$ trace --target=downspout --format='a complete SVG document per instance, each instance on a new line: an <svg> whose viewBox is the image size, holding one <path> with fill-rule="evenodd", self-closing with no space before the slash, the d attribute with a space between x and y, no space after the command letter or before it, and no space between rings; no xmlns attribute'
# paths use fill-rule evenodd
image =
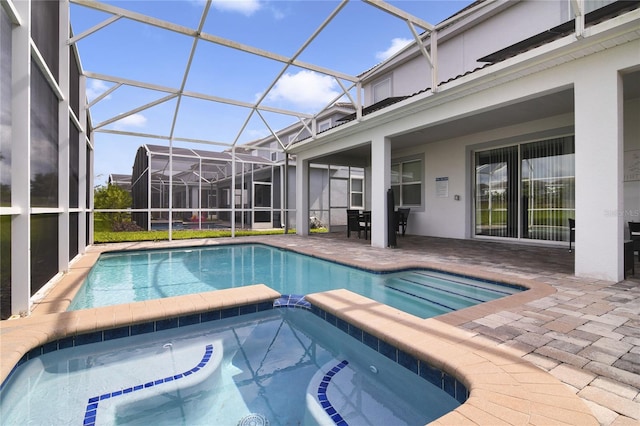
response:
<svg viewBox="0 0 640 426"><path fill-rule="evenodd" d="M231 206L231 234L232 238L235 237L235 191L236 173L235 150L235 145L231 148L232 161L232 165L231 163L232 168L231 173L232 174L231 181L231 198L230 202Z"/></svg>
<svg viewBox="0 0 640 426"><path fill-rule="evenodd" d="M172 200L173 192L173 167L172 169L173 163L173 138L169 138L169 187L168 220L169 218L168 227L168 239L171 243L172 239L172 231L173 199Z"/></svg>
<svg viewBox="0 0 640 426"><path fill-rule="evenodd" d="M152 205L152 186L151 171L150 167L151 163L151 154L147 149L147 165L146 169L148 185L147 188L147 230L151 230L152 219L151 215L152 215L151 209ZM159 196L161 200L162 195L160 190Z"/></svg>
<svg viewBox="0 0 640 426"><path fill-rule="evenodd" d="M283 168L282 189L283 195L283 199L282 203L283 211L282 217L284 218L284 233L287 234L289 229L288 225L289 221L288 219L289 215L288 206L288 196L289 192L288 187L288 166L289 156L287 152L285 152L285 159Z"/></svg>

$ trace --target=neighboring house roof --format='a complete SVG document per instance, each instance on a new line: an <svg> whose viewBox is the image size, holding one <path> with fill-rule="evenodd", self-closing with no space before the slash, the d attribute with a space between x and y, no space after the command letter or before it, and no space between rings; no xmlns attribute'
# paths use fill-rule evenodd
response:
<svg viewBox="0 0 640 426"><path fill-rule="evenodd" d="M131 188L132 177L128 174L117 174L111 173L108 178L108 184L117 186L121 188L126 190L130 190Z"/></svg>
<svg viewBox="0 0 640 426"><path fill-rule="evenodd" d="M318 121L322 121L327 118L338 115L346 115L355 110L355 106L351 103L343 102L337 102L327 108L317 115L316 118ZM240 149L244 149L248 153L251 149L246 147L254 147L273 142L275 139L272 134L261 139L249 142L242 145L243 148L237 147L236 152ZM298 131L302 126L302 124L298 122L276 132L279 137ZM330 129L330 128L337 127L335 125L327 129L317 132L321 133ZM306 139L311 136L303 137L300 139L295 142Z"/></svg>
<svg viewBox="0 0 640 426"><path fill-rule="evenodd" d="M131 185L131 175L122 175L114 173L109 174L109 183L120 186L123 185Z"/></svg>
<svg viewBox="0 0 640 426"><path fill-rule="evenodd" d="M131 175L125 174L110 174L109 176L109 180L113 183L118 183L122 182L124 183L129 182L130 184L131 180Z"/></svg>
<svg viewBox="0 0 640 426"><path fill-rule="evenodd" d="M207 161L230 162L232 161L232 154L228 151L221 152L175 147L172 148L172 153L174 157L180 156L189 158L207 160ZM269 159L256 155L240 153L235 152L236 160L249 163L272 164L273 162ZM160 145L145 144L144 147L149 153L157 155L168 156L169 154L169 147Z"/></svg>

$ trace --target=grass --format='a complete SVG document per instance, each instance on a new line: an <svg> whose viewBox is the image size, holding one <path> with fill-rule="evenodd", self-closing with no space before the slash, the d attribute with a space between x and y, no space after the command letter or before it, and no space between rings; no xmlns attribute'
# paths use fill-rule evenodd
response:
<svg viewBox="0 0 640 426"><path fill-rule="evenodd" d="M94 243L138 242L141 241L160 241L169 239L168 231L145 231L123 232L114 232L109 230L107 225L102 221L96 219L94 223ZM172 234L172 239L176 240L191 239L212 238L231 237L231 230L209 229L211 230L174 230ZM280 229L274 229L272 230L236 230L235 235L240 236L269 235L279 235L284 234L284 230ZM319 232L326 232L328 231L324 228L310 230L314 233ZM295 233L295 230L289 230L290 233Z"/></svg>
<svg viewBox="0 0 640 426"><path fill-rule="evenodd" d="M129 242L169 240L169 235L168 231L146 231L124 232L100 231L94 231L94 243ZM231 230L175 230L172 234L173 240L230 237L231 235ZM285 232L277 228L276 230L266 230L262 231L252 230L236 230L235 235L238 236L261 235L279 235Z"/></svg>

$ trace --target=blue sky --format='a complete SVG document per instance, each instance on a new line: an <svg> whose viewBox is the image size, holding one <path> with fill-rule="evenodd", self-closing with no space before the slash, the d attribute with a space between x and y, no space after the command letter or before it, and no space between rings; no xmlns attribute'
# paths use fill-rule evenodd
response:
<svg viewBox="0 0 640 426"><path fill-rule="evenodd" d="M83 68L87 71L174 88L181 87L193 40L189 37L123 18L78 41L78 47ZM202 32L288 57L296 53L340 3L333 0L268 1L264 0L213 0ZM407 23L358 0L351 0L298 57L300 61L355 76L380 62L413 38ZM204 41L199 40L184 90L251 103L260 98L283 69L285 64ZM241 129L250 112L247 108L183 97L173 136L231 144L237 139L239 144L267 136L270 132L262 120L254 114L242 134ZM264 100L262 104L282 109L310 113L316 113L343 91L333 77L293 66L287 70ZM110 173L130 174L136 150L142 144L168 144L158 139L95 133L95 185L105 183ZM105 3L193 29L198 27L205 4L204 0L110 1ZM176 106L175 98L103 127L108 129L169 136ZM93 106L91 112L94 125L164 97L165 93L123 86ZM402 0L387 2L432 24L437 24L473 2L469 0ZM71 8L71 20L74 34L80 34L112 15L73 4ZM298 121L295 117L265 112L264 117L272 129L277 130ZM87 86L87 94L90 101L114 84L90 79ZM222 145L196 146L175 141L174 145L219 151L228 148Z"/></svg>

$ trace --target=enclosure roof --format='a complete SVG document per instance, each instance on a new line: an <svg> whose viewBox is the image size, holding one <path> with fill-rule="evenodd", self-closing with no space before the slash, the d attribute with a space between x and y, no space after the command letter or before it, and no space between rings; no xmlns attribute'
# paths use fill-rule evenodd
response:
<svg viewBox="0 0 640 426"><path fill-rule="evenodd" d="M145 140L192 148L197 145L207 145L222 152L241 146L257 150L257 144L249 144L271 135L280 142L278 148L286 152L293 142L278 140L278 130L297 124L313 128L312 121L332 107L359 109L362 103L360 70L372 67L361 59L363 38L344 36L367 26L372 16L385 21L378 32L366 36L369 42L391 27L414 45L431 31L454 22L463 11L456 12L450 17L435 13L444 5L451 9L451 2L413 2L370 0L349 0L314 2L265 2L261 0L238 2L212 0L143 2L115 0L104 1L70 0L70 18L73 31L68 43L77 45L87 83L94 137L111 140L119 138L136 139L131 145L140 146ZM241 21L223 8L258 5L273 14L276 27L256 19ZM294 79L302 76L310 81L304 88L317 90L309 99L283 99L283 92ZM277 28L279 16L296 7L303 8L304 16L298 17L293 35L284 32L295 23L290 19ZM213 159L228 159L230 154L221 152L220 156L197 153L197 149L181 154ZM478 8L496 0L462 1L459 8ZM406 10L429 6L421 18ZM385 36L378 49L384 49L392 37ZM124 147L110 164L121 161ZM240 81L236 76L247 72L251 75ZM97 155L97 161L109 161L104 155ZM243 161L258 161L238 154ZM155 48L162 53L152 57ZM336 34L340 40L339 46L335 42Z"/></svg>
<svg viewBox="0 0 640 426"><path fill-rule="evenodd" d="M227 151L221 152L209 151L187 148L174 147L146 144L142 147L152 156L161 156L168 157L172 151L173 157L205 161L210 160L227 163L232 161L234 155L237 162L261 164L270 165L274 163L271 160L258 155L238 153L233 154Z"/></svg>

